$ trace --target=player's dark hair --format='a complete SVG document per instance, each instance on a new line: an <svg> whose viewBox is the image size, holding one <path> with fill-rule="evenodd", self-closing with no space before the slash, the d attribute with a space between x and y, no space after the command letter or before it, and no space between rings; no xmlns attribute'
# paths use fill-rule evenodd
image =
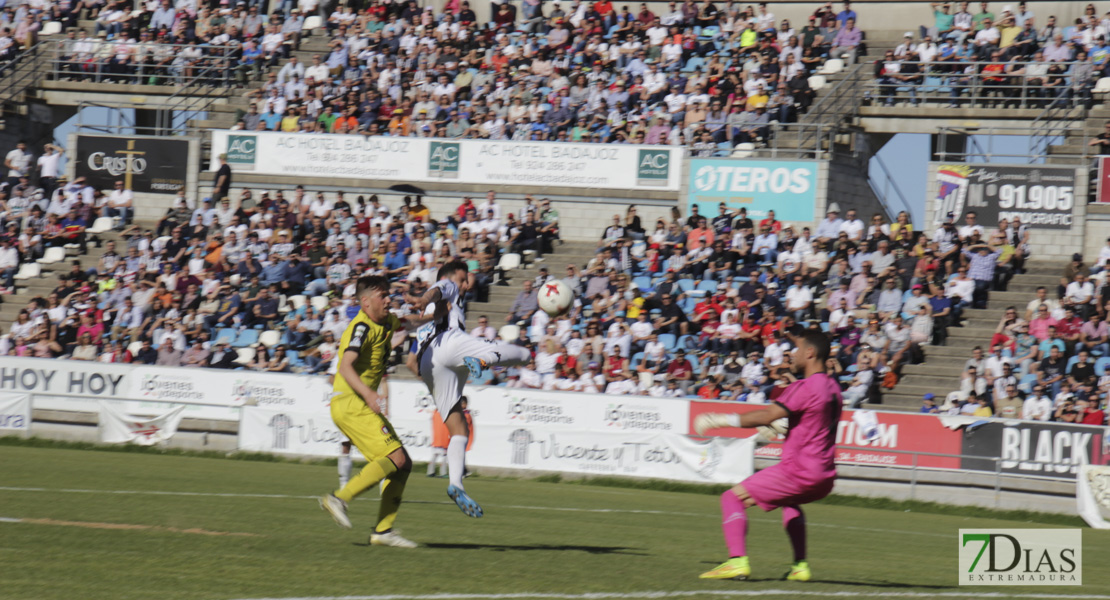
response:
<svg viewBox="0 0 1110 600"><path fill-rule="evenodd" d="M437 280L439 280L448 277L461 270L462 271L469 272L469 268L466 263L460 260L453 260L444 264L439 270L437 274Z"/></svg>
<svg viewBox="0 0 1110 600"><path fill-rule="evenodd" d="M823 363L829 358L830 352L830 343L828 337L822 332L818 330L806 330L797 336L803 342L814 348L818 360Z"/></svg>
<svg viewBox="0 0 1110 600"><path fill-rule="evenodd" d="M355 293L356 297L360 297L364 294L370 291L375 291L379 290L388 293L390 289L390 282L385 276L371 275L361 277L357 280Z"/></svg>

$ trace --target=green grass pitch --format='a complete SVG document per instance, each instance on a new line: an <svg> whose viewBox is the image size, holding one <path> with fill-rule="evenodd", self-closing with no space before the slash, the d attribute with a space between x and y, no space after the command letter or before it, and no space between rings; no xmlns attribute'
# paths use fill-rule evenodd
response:
<svg viewBox="0 0 1110 600"><path fill-rule="evenodd" d="M946 515L822 504L808 506L810 560L816 581L805 584L780 581L792 558L777 513L753 511L749 545L754 577L748 581L701 581L696 577L725 558L716 495L483 478L468 479L467 488L486 510L484 519L467 519L445 496L446 481L413 473L397 529L426 546L414 551L365 545L378 507L374 490L352 504L353 531L340 530L310 497L334 489L336 468L315 464L257 462L149 454L0 446L0 599L211 599L388 596L419 599L441 594L463 594L476 599L508 594L612 598L693 597L767 596L771 597L974 598L986 593L1110 596L1110 532L1084 530L1084 586L1080 588L957 588L957 530L961 528L1054 526L977 517L975 508L954 508Z"/></svg>

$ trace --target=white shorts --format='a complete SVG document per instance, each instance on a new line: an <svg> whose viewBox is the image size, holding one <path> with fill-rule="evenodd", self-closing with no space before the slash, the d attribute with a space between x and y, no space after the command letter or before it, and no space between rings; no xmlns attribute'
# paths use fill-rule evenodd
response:
<svg viewBox="0 0 1110 600"><path fill-rule="evenodd" d="M491 366L514 366L527 363L531 354L525 347L478 338L459 330L448 330L432 340L422 356L418 365L421 378L426 384L440 414L445 420L462 396L463 388L469 376L469 371L464 362L464 358L471 357L484 361Z"/></svg>

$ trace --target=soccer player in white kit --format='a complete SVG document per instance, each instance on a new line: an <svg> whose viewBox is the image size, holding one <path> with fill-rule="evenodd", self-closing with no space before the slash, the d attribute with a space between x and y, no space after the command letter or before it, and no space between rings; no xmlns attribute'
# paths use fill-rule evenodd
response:
<svg viewBox="0 0 1110 600"><path fill-rule="evenodd" d="M469 433L466 421L460 407L460 400L468 375L478 378L485 369L495 366L511 366L525 364L531 356L527 349L516 345L496 342L472 336L465 331L465 316L462 306L462 296L469 287L470 281L467 264L461 261L452 261L442 266L438 274L438 280L423 296L417 308L425 311L434 310L434 319L417 331L417 361L421 378L425 382L450 434L447 451L447 459L449 482L447 493L466 515L477 518L483 516L482 508L464 491L465 454Z"/></svg>

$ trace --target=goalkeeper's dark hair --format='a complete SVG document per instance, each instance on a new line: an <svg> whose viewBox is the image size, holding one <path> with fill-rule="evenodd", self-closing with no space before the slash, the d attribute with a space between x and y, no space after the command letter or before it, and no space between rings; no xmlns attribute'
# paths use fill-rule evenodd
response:
<svg viewBox="0 0 1110 600"><path fill-rule="evenodd" d="M817 358L823 363L830 357L830 341L826 334L819 330L805 330L797 336L799 340L814 348Z"/></svg>
<svg viewBox="0 0 1110 600"><path fill-rule="evenodd" d="M370 275L357 278L355 294L357 298L371 291L383 291L388 294L390 290L390 282L385 276Z"/></svg>
<svg viewBox="0 0 1110 600"><path fill-rule="evenodd" d="M459 271L469 272L469 268L466 262L459 260L453 260L444 264L439 270L437 274L437 280L440 280L446 277L449 277Z"/></svg>

